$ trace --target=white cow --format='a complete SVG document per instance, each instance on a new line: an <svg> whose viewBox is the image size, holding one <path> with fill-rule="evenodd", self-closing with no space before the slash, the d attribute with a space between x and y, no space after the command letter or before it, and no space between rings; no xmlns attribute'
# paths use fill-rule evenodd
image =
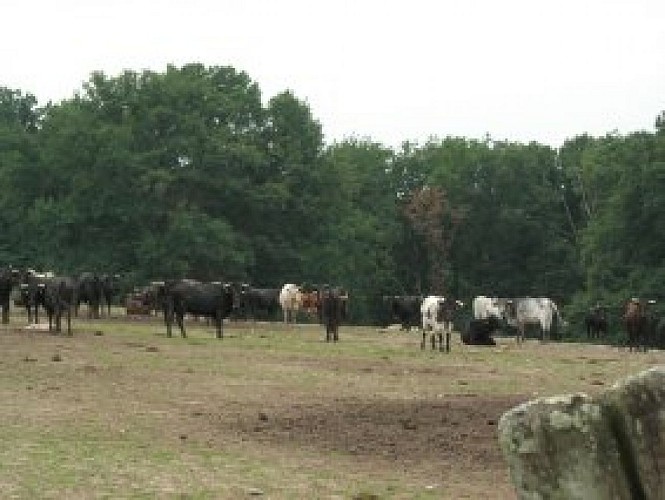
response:
<svg viewBox="0 0 665 500"><path fill-rule="evenodd" d="M296 315L302 304L302 293L299 287L294 284L288 283L283 286L279 295L279 302L283 311L284 319L284 323L295 322Z"/></svg>
<svg viewBox="0 0 665 500"><path fill-rule="evenodd" d="M481 320L493 317L499 320L503 319L505 315L506 299L500 299L496 297L478 296L473 299L472 306L473 318Z"/></svg>
<svg viewBox="0 0 665 500"><path fill-rule="evenodd" d="M541 340L551 337L551 331L555 321L561 321L559 310L555 303L550 298L537 298L528 297L526 298L508 299L506 309L508 324L517 328L517 342L524 341L526 325L531 324L538 324L541 330Z"/></svg>
<svg viewBox="0 0 665 500"><path fill-rule="evenodd" d="M443 345L443 335L445 332L446 338L446 351L450 352L450 336L453 329L453 321L456 310L464 304L460 301L444 298L446 297L430 295L423 300L421 307L423 333L421 345L421 349L425 349L427 333L431 334L430 335L432 349L436 349L436 341L438 338L439 344L439 350L444 350Z"/></svg>

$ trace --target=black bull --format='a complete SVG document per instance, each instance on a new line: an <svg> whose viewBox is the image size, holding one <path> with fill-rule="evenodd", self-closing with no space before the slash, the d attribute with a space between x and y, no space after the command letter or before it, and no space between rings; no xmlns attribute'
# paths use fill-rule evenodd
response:
<svg viewBox="0 0 665 500"><path fill-rule="evenodd" d="M44 289L44 304L47 314L49 322L49 331L52 331L55 326L55 332L60 332L62 316L66 314L67 324L67 333L71 336L71 319L72 311L76 305L77 287L75 279L67 277L57 277L45 280Z"/></svg>
<svg viewBox="0 0 665 500"><path fill-rule="evenodd" d="M172 325L174 318L180 328L182 337L186 337L184 325L184 315L188 313L193 315L211 318L215 325L217 338L223 338L223 319L229 316L232 310L237 307L238 294L234 293L233 286L219 282L203 283L190 280L183 280L174 282L167 282L163 288L163 298L164 316L167 329L167 336L171 337Z"/></svg>
<svg viewBox="0 0 665 500"><path fill-rule="evenodd" d="M8 267L0 268L0 307L2 310L2 323L6 324L9 323L9 317L10 297L12 290L20 281L21 274L19 270Z"/></svg>
<svg viewBox="0 0 665 500"><path fill-rule="evenodd" d="M321 298L320 319L326 329L326 342L332 341L337 342L339 338L338 333L339 327L342 321L346 320L348 313L348 294L343 290L339 288L325 289L321 292Z"/></svg>
<svg viewBox="0 0 665 500"><path fill-rule="evenodd" d="M280 289L274 288L254 288L243 284L240 294L240 309L242 314L248 318L255 319L260 315L269 315L280 310L279 297Z"/></svg>
<svg viewBox="0 0 665 500"><path fill-rule="evenodd" d="M421 326L422 319L421 314L422 296L415 296L399 295L397 296L383 296L383 301L387 310L389 322L398 321L401 325L403 329L407 330L414 326Z"/></svg>

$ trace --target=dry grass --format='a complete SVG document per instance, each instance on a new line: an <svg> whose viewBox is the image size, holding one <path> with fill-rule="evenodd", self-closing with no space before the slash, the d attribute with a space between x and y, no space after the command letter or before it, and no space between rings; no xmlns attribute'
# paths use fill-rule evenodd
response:
<svg viewBox="0 0 665 500"><path fill-rule="evenodd" d="M0 498L131 498L135 497L238 498L257 496L272 498L384 498L514 498L506 469L496 443L496 421L505 409L529 397L575 391L595 392L625 375L665 361L665 353L631 354L607 347L530 342L518 347L511 338L495 348L471 348L455 343L451 355L420 351L418 335L363 328L342 328L340 344L325 345L319 326L226 325L226 339L216 340L211 329L189 323L189 338L165 338L163 325L156 321L75 321L73 337L55 336L39 330L25 331L23 317L14 317L10 326L0 330Z"/></svg>

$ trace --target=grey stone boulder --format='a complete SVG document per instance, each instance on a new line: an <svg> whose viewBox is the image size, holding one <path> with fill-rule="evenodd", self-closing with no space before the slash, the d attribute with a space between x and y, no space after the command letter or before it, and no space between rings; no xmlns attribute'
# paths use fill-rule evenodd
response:
<svg viewBox="0 0 665 500"><path fill-rule="evenodd" d="M503 415L498 426L500 445L508 461L513 482L521 499L560 499L601 500L630 498L629 487L624 478L617 448L607 421L603 418L601 407L584 393L558 397L544 398L522 404Z"/></svg>
<svg viewBox="0 0 665 500"><path fill-rule="evenodd" d="M657 499L661 500L665 499L665 367L660 365L617 383L599 398L605 413L614 430L615 437L621 450L626 477L631 483L635 498Z"/></svg>
<svg viewBox="0 0 665 500"><path fill-rule="evenodd" d="M665 367L657 367L620 382L594 399L584 394L577 394L539 399L522 404L505 413L500 420L498 428L500 445L509 465L511 476L519 497L523 499L578 499L582 500L635 499L654 499L665 500Z"/></svg>

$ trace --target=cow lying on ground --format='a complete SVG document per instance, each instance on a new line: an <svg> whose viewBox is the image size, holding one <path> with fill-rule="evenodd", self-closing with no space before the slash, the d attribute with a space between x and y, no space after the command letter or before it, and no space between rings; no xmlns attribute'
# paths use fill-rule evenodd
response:
<svg viewBox="0 0 665 500"><path fill-rule="evenodd" d="M497 344L491 335L500 328L500 322L496 317L491 316L483 319L472 319L466 329L462 334L461 338L463 343L469 345L489 345L493 346Z"/></svg>

